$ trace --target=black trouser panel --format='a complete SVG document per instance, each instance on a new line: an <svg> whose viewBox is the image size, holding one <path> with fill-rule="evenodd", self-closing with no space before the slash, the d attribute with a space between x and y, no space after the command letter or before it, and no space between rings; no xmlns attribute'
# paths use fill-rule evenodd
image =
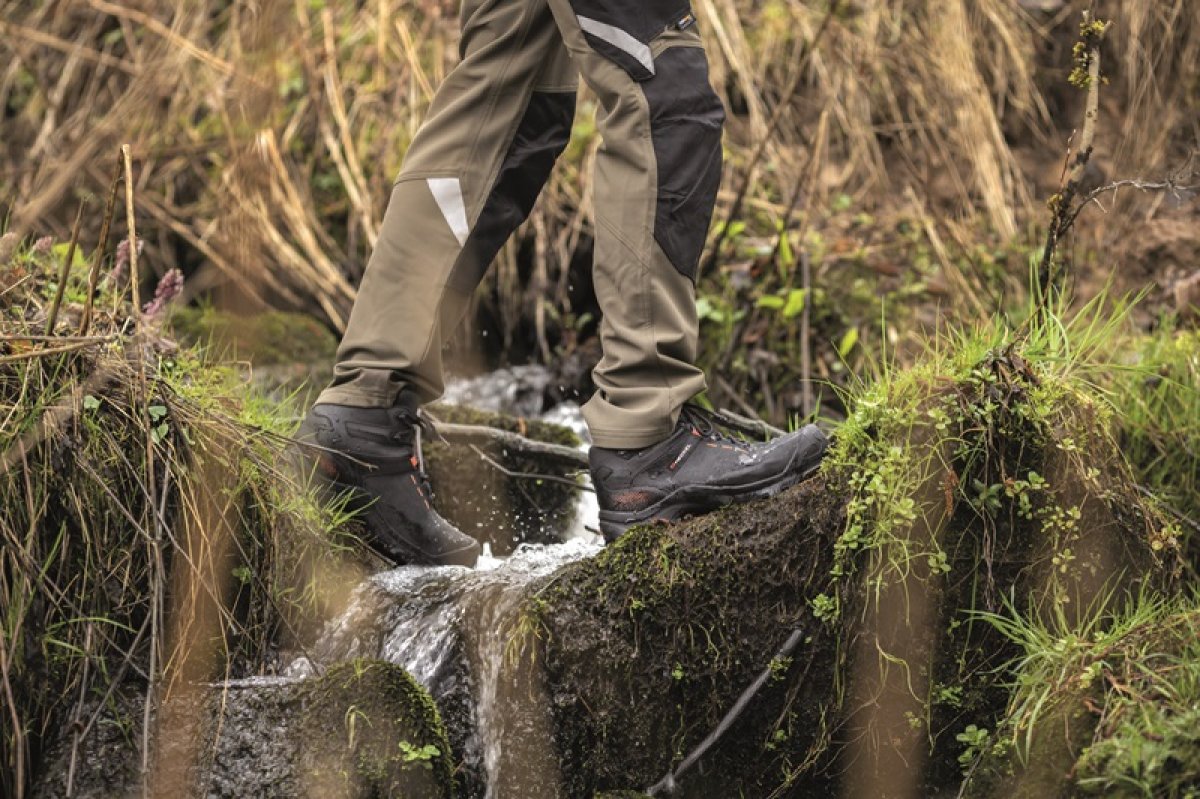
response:
<svg viewBox="0 0 1200 799"><path fill-rule="evenodd" d="M448 284L464 293L473 291L504 243L528 216L556 161L569 141L575 110L575 92L534 92L499 171L496 181L448 279Z"/></svg>
<svg viewBox="0 0 1200 799"><path fill-rule="evenodd" d="M641 84L650 108L652 135L658 170L658 196L654 232L655 238L678 271L692 279L707 236L722 171L722 129L725 117L723 105L711 87L705 53L696 47L673 47L665 50L656 58L657 76Z"/></svg>

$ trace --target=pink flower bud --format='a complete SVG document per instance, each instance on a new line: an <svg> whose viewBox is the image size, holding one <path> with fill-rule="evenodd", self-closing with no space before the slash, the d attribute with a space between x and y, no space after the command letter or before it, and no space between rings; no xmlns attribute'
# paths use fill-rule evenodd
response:
<svg viewBox="0 0 1200 799"><path fill-rule="evenodd" d="M154 317L161 313L169 303L181 293L184 285L184 277L180 269L171 269L161 278L157 286L154 297L143 309L144 314L149 317Z"/></svg>

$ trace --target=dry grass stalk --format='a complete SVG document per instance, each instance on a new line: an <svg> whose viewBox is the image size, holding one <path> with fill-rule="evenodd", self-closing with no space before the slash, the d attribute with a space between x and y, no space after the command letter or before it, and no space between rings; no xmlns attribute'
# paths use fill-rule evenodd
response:
<svg viewBox="0 0 1200 799"><path fill-rule="evenodd" d="M16 110L6 122L1 190L14 201L16 230L48 226L65 239L71 221L58 215L71 190L107 187L97 157L128 140L142 161L141 205L155 224L145 242L154 269L197 272L192 287L220 287L233 300L251 308L269 304L317 310L336 328L343 324L400 160L439 82L455 63L456 17L452 3L391 0L311 11L301 0L225 5L208 0L180 5L151 0L131 6L103 0L0 0L0 103ZM817 47L809 47L829 14L827 3L704 1L697 6L709 44L713 80L729 108L729 175L757 174L746 190L723 194L721 214L770 223L791 192L795 170L822 109L831 108L827 158L814 191L852 194L872 205L911 187L940 216L964 216L978 206L999 231L1009 231L1031 208L1031 181L1011 143L1052 139L1058 114L1054 48L1069 40L1069 14L1039 16L1005 0L906 0L844 7ZM1106 0L1096 10L1116 21L1114 90L1119 121L1115 165L1125 174L1161 174L1195 115L1187 95L1200 63L1200 8L1186 0L1132 4ZM579 247L587 245L586 174L594 139L573 151L534 212L539 222L522 233L551 285L565 287ZM1149 116L1161 121L1150 136L1136 124ZM532 319L539 306L532 300L515 317ZM569 310L567 293L558 292L554 304ZM537 248L538 229L554 247Z"/></svg>

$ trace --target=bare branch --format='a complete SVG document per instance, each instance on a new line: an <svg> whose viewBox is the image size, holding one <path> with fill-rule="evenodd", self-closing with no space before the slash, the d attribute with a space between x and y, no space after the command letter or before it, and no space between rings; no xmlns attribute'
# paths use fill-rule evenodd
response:
<svg viewBox="0 0 1200 799"><path fill-rule="evenodd" d="M489 456L474 444L469 444L470 448L485 462L508 477L560 483L571 487L577 490L588 491L594 493L595 489L576 480L558 475L516 471L507 468Z"/></svg>
<svg viewBox="0 0 1200 799"><path fill-rule="evenodd" d="M1077 153L1064 186L1049 202L1054 216L1048 230L1039 270L1039 281L1044 302L1058 281L1057 271L1054 267L1054 257L1058 244L1068 231L1077 214L1073 202L1079 191L1093 150L1098 116L1099 91L1102 80L1101 71L1100 45L1111 23L1101 23L1093 19L1090 12L1084 11L1081 27L1082 40L1076 46L1076 68L1071 78L1073 84L1086 86L1087 92L1084 121Z"/></svg>

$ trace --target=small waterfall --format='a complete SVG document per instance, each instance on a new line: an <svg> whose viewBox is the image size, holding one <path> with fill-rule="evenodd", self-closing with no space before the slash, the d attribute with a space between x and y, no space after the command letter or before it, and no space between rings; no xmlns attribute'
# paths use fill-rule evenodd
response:
<svg viewBox="0 0 1200 799"><path fill-rule="evenodd" d="M321 663L360 657L379 658L405 667L436 699L466 766L464 794L494 799L515 796L531 799L557 797L557 757L551 745L550 703L531 660L532 650L521 648L520 612L530 586L562 566L600 551L599 539L589 534L555 545L524 545L507 559L481 562L482 569L470 570L457 567L403 567L374 575L360 588L349 610L329 625L313 653ZM299 663L289 673L303 673Z"/></svg>
<svg viewBox="0 0 1200 799"><path fill-rule="evenodd" d="M347 612L329 623L312 653L316 661L326 663L358 657L379 658L402 666L435 697L449 730L452 744L465 763L459 781L463 796L489 798L551 799L559 795L558 759L551 740L551 705L531 660L532 648L522 648L521 610L531 586L563 566L599 552L603 542L586 528L596 522L595 494L583 492L575 525L561 544L521 544L511 556L496 559L486 552L476 568L405 566L371 576L358 590ZM584 430L577 405L551 411L553 421ZM298 676L312 668L301 658L287 672Z"/></svg>

